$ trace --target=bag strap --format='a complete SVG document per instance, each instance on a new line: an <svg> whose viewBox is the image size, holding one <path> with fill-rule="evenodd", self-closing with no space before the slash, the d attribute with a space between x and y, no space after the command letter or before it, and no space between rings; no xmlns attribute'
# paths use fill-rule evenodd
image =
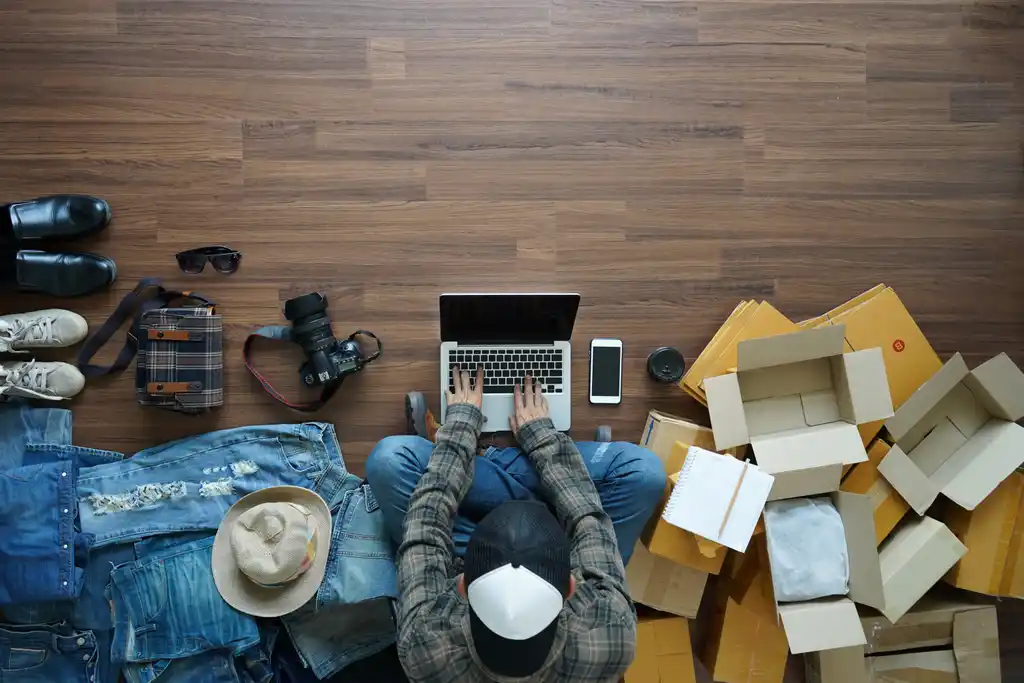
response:
<svg viewBox="0 0 1024 683"><path fill-rule="evenodd" d="M94 335L85 341L80 350L76 364L85 377L90 378L122 372L128 367L138 351L141 322L143 315L149 311L168 307L171 302L180 299L191 299L204 305L213 306L213 302L203 297L187 292L166 289L160 284L161 280L154 278L142 279L135 288L123 298L113 313ZM112 365L106 366L91 364L91 360L110 339L120 326L129 319L134 320L128 332L126 342Z"/></svg>

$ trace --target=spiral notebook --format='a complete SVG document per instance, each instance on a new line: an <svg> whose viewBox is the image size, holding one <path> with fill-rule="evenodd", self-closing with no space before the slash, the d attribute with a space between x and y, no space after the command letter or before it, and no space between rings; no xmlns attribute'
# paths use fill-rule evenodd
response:
<svg viewBox="0 0 1024 683"><path fill-rule="evenodd" d="M691 446L662 516L666 522L740 552L745 551L772 488L774 477L762 471L756 466L734 458Z"/></svg>

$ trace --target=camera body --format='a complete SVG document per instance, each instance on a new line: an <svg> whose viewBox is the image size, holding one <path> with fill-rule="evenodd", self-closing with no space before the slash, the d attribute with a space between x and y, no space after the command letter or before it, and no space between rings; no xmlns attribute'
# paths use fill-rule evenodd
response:
<svg viewBox="0 0 1024 683"><path fill-rule="evenodd" d="M326 312L328 305L327 297L319 293L311 293L285 301L284 315L292 324L292 336L294 341L300 345L307 359L300 369L302 380L307 386L328 385L334 384L346 375L363 370L364 360L359 346L353 339L339 340L333 334L330 319Z"/></svg>

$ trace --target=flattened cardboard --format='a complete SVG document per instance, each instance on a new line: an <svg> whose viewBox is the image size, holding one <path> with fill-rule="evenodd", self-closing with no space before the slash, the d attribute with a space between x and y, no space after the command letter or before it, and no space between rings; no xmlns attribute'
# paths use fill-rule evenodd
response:
<svg viewBox="0 0 1024 683"><path fill-rule="evenodd" d="M688 624L686 619L675 617L667 617L641 618L637 626L637 642L634 660L624 675L625 683L696 683Z"/></svg>
<svg viewBox="0 0 1024 683"><path fill-rule="evenodd" d="M954 642L953 621L955 614L972 610L996 610L992 606L972 603L961 600L930 596L924 598L907 613L895 625L883 616L862 616L862 624L869 643L865 649L867 654L884 654L912 650L951 648Z"/></svg>
<svg viewBox="0 0 1024 683"><path fill-rule="evenodd" d="M674 563L651 553L638 541L626 570L627 583L632 600L664 612L691 619L696 617L709 573Z"/></svg>
<svg viewBox="0 0 1024 683"><path fill-rule="evenodd" d="M959 588L995 596L1024 598L1024 582L1020 579L1024 571L1024 550L1021 541L1024 530L1024 474L1016 472L999 485L985 500L971 512L951 503L942 506L940 518L969 550L944 578L946 582Z"/></svg>
<svg viewBox="0 0 1024 683"><path fill-rule="evenodd" d="M866 640L855 604L847 598L830 598L814 601L779 605L779 615L792 653L797 654L866 644Z"/></svg>
<svg viewBox="0 0 1024 683"><path fill-rule="evenodd" d="M878 470L878 466L890 451L890 446L881 439L876 439L868 449L868 461L855 465L850 473L843 480L840 487L841 491L866 495L871 500L874 511L874 521L876 545L880 545L885 538L889 535L910 508L909 504L900 496Z"/></svg>
<svg viewBox="0 0 1024 683"><path fill-rule="evenodd" d="M879 611L895 624L968 550L943 523L929 517L906 518L903 523L880 547L879 558L885 603Z"/></svg>
<svg viewBox="0 0 1024 683"><path fill-rule="evenodd" d="M941 362L900 299L892 289L883 285L879 285L816 319L818 324L844 324L846 328L845 337L849 350L858 351L871 348L880 348L883 355L890 392L894 407L899 407L929 378L942 367Z"/></svg>
<svg viewBox="0 0 1024 683"><path fill-rule="evenodd" d="M681 388L702 403L706 403L702 387L704 377L713 376L705 372L706 368L718 358L724 347L733 342L738 333L746 324L758 307L757 301L741 301L735 308L695 360L689 364L680 383Z"/></svg>

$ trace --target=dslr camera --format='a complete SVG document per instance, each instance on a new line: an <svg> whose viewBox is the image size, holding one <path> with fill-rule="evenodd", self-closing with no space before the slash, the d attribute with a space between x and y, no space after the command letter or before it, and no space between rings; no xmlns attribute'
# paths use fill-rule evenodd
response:
<svg viewBox="0 0 1024 683"><path fill-rule="evenodd" d="M379 356L379 351L371 357L364 357L355 337L361 334L374 336L360 330L345 340L339 340L333 335L330 319L326 312L328 305L327 297L319 293L310 293L286 301L284 308L285 317L292 323L292 338L303 350L307 361L299 368L303 382L308 386L329 386L340 382L344 376L361 371L365 365Z"/></svg>

